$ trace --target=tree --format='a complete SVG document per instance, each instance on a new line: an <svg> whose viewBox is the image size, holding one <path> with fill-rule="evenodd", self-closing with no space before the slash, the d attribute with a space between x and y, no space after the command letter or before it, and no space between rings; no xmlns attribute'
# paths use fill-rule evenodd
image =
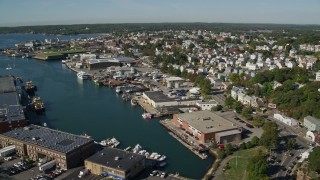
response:
<svg viewBox="0 0 320 180"><path fill-rule="evenodd" d="M296 144L296 139L292 138L291 138L289 139L288 140L288 141L286 145L288 150L290 150L296 147L297 143Z"/></svg>
<svg viewBox="0 0 320 180"><path fill-rule="evenodd" d="M251 120L252 119L251 112L252 112L251 108L247 107L244 107L241 112L241 116L245 117L246 119Z"/></svg>
<svg viewBox="0 0 320 180"><path fill-rule="evenodd" d="M319 173L320 173L320 147L316 147L314 148L313 149L313 150L309 155L308 159L309 163L309 167L310 169Z"/></svg>
<svg viewBox="0 0 320 180"><path fill-rule="evenodd" d="M247 167L248 175L248 179L253 180L262 180L269 179L267 176L267 171L269 167L269 166L267 163L266 156L259 154L259 155L252 157L249 161Z"/></svg>
<svg viewBox="0 0 320 180"><path fill-rule="evenodd" d="M253 119L253 125L259 127L263 126L263 125L265 121L263 117L259 116L255 116Z"/></svg>
<svg viewBox="0 0 320 180"><path fill-rule="evenodd" d="M264 131L260 139L261 144L266 147L266 148L271 149L277 148L278 142L278 133L279 135L278 126L276 123L276 122L267 122L263 125L263 129Z"/></svg>
<svg viewBox="0 0 320 180"><path fill-rule="evenodd" d="M211 108L211 112L212 110L213 112L222 110L222 106L220 105L216 105L218 106L214 106Z"/></svg>
<svg viewBox="0 0 320 180"><path fill-rule="evenodd" d="M231 108L233 104L235 101L230 95L229 97L227 97L224 103L225 107L230 108Z"/></svg>
<svg viewBox="0 0 320 180"><path fill-rule="evenodd" d="M259 145L260 139L256 136L254 136L251 140L250 142L255 146Z"/></svg>
<svg viewBox="0 0 320 180"><path fill-rule="evenodd" d="M242 106L240 102L239 101L236 101L232 104L232 108L238 113L240 113L242 109Z"/></svg>
<svg viewBox="0 0 320 180"><path fill-rule="evenodd" d="M228 155L232 154L233 150L233 148L231 144L229 142L225 147L225 153Z"/></svg>

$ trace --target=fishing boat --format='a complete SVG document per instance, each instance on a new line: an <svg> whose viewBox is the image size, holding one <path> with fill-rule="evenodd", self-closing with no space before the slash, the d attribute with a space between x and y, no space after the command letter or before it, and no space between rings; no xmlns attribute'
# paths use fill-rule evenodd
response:
<svg viewBox="0 0 320 180"><path fill-rule="evenodd" d="M148 119L148 120L152 119L152 115L149 113L143 113L142 116L144 119Z"/></svg>
<svg viewBox="0 0 320 180"><path fill-rule="evenodd" d="M80 79L84 80L89 79L90 75L87 73L83 71L81 71L77 73L77 77Z"/></svg>
<svg viewBox="0 0 320 180"><path fill-rule="evenodd" d="M119 146L120 142L115 138L111 138L110 140L109 138L105 140L102 140L99 144L103 146L109 146L107 147L117 148L115 147Z"/></svg>
<svg viewBox="0 0 320 180"><path fill-rule="evenodd" d="M32 104L34 109L36 113L41 114L43 112L45 112L45 106L43 102L41 100L39 96L34 96L32 100Z"/></svg>
<svg viewBox="0 0 320 180"><path fill-rule="evenodd" d="M132 152L134 153L138 153L142 148L138 143L133 149Z"/></svg>
<svg viewBox="0 0 320 180"><path fill-rule="evenodd" d="M27 81L25 84L24 88L28 95L33 96L31 95L35 95L34 94L37 89L37 88L33 83L32 81Z"/></svg>

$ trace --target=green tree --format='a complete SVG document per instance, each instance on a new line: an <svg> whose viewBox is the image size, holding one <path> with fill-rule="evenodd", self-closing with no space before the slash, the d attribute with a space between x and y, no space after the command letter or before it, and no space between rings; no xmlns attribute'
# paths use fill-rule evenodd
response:
<svg viewBox="0 0 320 180"><path fill-rule="evenodd" d="M255 116L253 119L253 125L259 127L263 126L263 125L265 121L263 117L259 116Z"/></svg>
<svg viewBox="0 0 320 180"><path fill-rule="evenodd" d="M320 147L316 147L312 149L314 150L309 154L308 159L309 163L309 167L310 169L319 173L320 173Z"/></svg>
<svg viewBox="0 0 320 180"><path fill-rule="evenodd" d="M235 101L230 95L229 97L227 97L224 103L225 107L230 108L231 108L233 104Z"/></svg>
<svg viewBox="0 0 320 180"><path fill-rule="evenodd" d="M288 150L290 150L296 147L297 143L296 144L296 139L292 138L288 139L288 140L286 145Z"/></svg>
<svg viewBox="0 0 320 180"><path fill-rule="evenodd" d="M244 107L241 112L241 116L245 117L246 119L251 120L252 118L251 114L252 112L251 108L247 107Z"/></svg>
<svg viewBox="0 0 320 180"><path fill-rule="evenodd" d="M266 122L263 126L263 131L262 135L260 139L261 144L267 148L269 149L273 149L277 147L278 145L278 133L279 135L278 126L276 123L277 122Z"/></svg>
<svg viewBox="0 0 320 180"><path fill-rule="evenodd" d="M247 166L248 178L248 179L253 180L265 180L269 179L267 175L267 171L269 167L269 166L267 163L266 156L262 155L264 154L259 154L259 155L252 157L249 161Z"/></svg>
<svg viewBox="0 0 320 180"><path fill-rule="evenodd" d="M255 146L259 145L260 141L260 139L256 136L254 136L251 140L250 142Z"/></svg>
<svg viewBox="0 0 320 180"><path fill-rule="evenodd" d="M211 108L211 112L212 110L213 112L222 110L223 107L220 105L216 105L218 106L214 106Z"/></svg>
<svg viewBox="0 0 320 180"><path fill-rule="evenodd" d="M229 143L225 146L225 150L224 148L226 154L228 155L232 154L233 150L233 148L231 144Z"/></svg>
<svg viewBox="0 0 320 180"><path fill-rule="evenodd" d="M234 103L233 101L232 108L238 113L240 113L242 110L242 105L239 101L235 101Z"/></svg>

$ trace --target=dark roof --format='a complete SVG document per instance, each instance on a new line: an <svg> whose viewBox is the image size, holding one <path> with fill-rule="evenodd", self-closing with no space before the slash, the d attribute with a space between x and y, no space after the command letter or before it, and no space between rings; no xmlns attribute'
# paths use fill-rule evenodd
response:
<svg viewBox="0 0 320 180"><path fill-rule="evenodd" d="M12 92L16 91L14 83L14 78L10 76L6 77L0 77L0 93Z"/></svg>
<svg viewBox="0 0 320 180"><path fill-rule="evenodd" d="M21 91L21 87L16 88L15 84L15 80L14 77L10 76L5 76L7 77L0 77L0 121L6 121L6 120L10 121L21 120L25 120L25 116L24 115L22 106L21 106L17 91L17 90Z"/></svg>
<svg viewBox="0 0 320 180"><path fill-rule="evenodd" d="M90 142L93 142L93 139L87 138L72 134L40 126L34 125L30 125L23 128L18 128L16 129L2 134L3 136L10 137L16 139L33 144L40 146L56 151L63 153L67 153L73 151L73 150Z"/></svg>
<svg viewBox="0 0 320 180"><path fill-rule="evenodd" d="M24 120L25 118L23 111L23 109L19 102L19 100L16 92L11 92L9 93L4 93L0 94L0 103L1 101L0 108L0 121L7 120L11 121L18 120Z"/></svg>
<svg viewBox="0 0 320 180"><path fill-rule="evenodd" d="M147 91L149 92L144 92L149 98L155 102L168 102L175 101L175 100L170 98L163 94L163 92L159 91Z"/></svg>
<svg viewBox="0 0 320 180"><path fill-rule="evenodd" d="M119 149L113 148L109 148L107 147L93 155L87 159L85 160L87 161L104 166L109 167L116 169L123 170L121 171L126 171L130 169L146 157L144 156L130 152Z"/></svg>

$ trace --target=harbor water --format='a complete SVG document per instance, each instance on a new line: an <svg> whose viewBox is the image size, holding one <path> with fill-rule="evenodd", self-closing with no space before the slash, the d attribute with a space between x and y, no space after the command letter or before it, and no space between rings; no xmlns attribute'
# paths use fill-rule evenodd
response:
<svg viewBox="0 0 320 180"><path fill-rule="evenodd" d="M93 82L79 80L75 74L59 61L53 61L49 62L30 59L16 58L4 56L0 56L0 75L12 75L20 77L25 81L32 80L38 89L36 94L40 96L46 106L46 113L39 117L41 123L46 123L48 127L76 134L87 134L97 141L108 138L115 137L121 142L120 148L131 147L138 143L143 147L150 152L157 152L168 157L166 161L168 164L164 169L171 173L176 173L194 179L201 179L212 162L214 158L210 157L206 160L202 160L168 134L167 130L161 126L157 119L146 120L141 117L142 109L137 106L133 108L129 102L124 102L121 97L115 93L115 91L106 87L98 87ZM8 47L14 47L14 43L35 39L55 38L56 36L35 35L21 34L9 34L7 35L0 35L0 49ZM58 36L65 39L82 37L81 35L76 36ZM7 65L13 66L12 70L6 70Z"/></svg>

